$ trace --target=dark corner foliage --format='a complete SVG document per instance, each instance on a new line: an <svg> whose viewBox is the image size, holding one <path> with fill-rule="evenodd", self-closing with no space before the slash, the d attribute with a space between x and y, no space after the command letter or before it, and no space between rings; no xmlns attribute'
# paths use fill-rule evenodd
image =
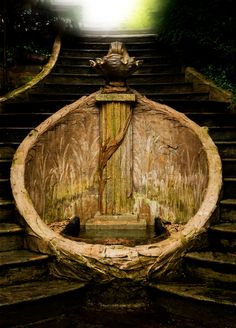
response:
<svg viewBox="0 0 236 328"><path fill-rule="evenodd" d="M161 6L156 22L156 29L161 40L171 45L183 55L182 59L186 65L194 66L222 87L232 91L236 94L236 24L235 5L234 0L164 0Z"/></svg>
<svg viewBox="0 0 236 328"><path fill-rule="evenodd" d="M8 84L8 72L9 68L15 65L28 64L44 64L51 52L52 45L56 35L59 31L67 28L72 24L65 12L59 13L49 0L1 0L0 5L0 70L2 70L2 76L0 79L0 89L2 94L12 87Z"/></svg>

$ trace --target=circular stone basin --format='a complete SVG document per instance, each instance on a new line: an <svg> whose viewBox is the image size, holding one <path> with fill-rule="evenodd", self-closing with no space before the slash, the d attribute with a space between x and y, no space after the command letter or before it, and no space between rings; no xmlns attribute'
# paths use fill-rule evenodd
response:
<svg viewBox="0 0 236 328"><path fill-rule="evenodd" d="M135 246L138 245L152 244L165 239L169 236L168 230L159 233L155 231L153 227L148 227L142 230L126 229L112 230L114 229L94 229L89 231L83 230L78 233L78 235L72 234L66 234L61 231L59 232L65 237L78 242L82 242L94 244L113 245ZM173 229L177 230L176 225Z"/></svg>
<svg viewBox="0 0 236 328"><path fill-rule="evenodd" d="M160 218L164 226L181 228L171 229L166 239L153 239L150 243L136 245L118 241L108 243L100 242L96 243L68 238L53 230L58 223L63 227L63 223L75 216L80 218L80 224L84 227L99 214L99 201L100 197L99 174L100 128L100 108L95 99L100 91L82 98L58 111L35 129L31 131L19 147L15 155L11 171L11 183L16 205L27 226L27 243L29 248L33 250L56 255L58 259L52 265L51 271L58 276L72 277L81 280L109 281L115 278L143 281L171 274L185 252L189 250L207 229L217 204L222 184L221 163L217 149L209 136L206 128L201 128L182 114L169 107L152 101L132 90L137 100L133 105L132 116L123 141L132 149L132 153L121 155L120 168L127 171L127 156L131 162L124 186L132 189L129 195L128 205L132 218L150 227L154 225L155 218ZM106 170L107 177L113 176L109 169L107 163ZM121 151L127 151L126 147L120 146ZM108 192L107 199L111 199Z"/></svg>

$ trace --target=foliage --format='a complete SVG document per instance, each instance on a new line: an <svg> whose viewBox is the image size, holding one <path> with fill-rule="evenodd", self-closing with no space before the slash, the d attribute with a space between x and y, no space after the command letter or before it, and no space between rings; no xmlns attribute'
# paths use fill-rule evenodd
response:
<svg viewBox="0 0 236 328"><path fill-rule="evenodd" d="M21 0L17 1L13 0L5 0L0 3L0 36L2 41L3 39L1 33L6 29L7 37L7 47L18 45L22 45L24 49L26 49L26 45L31 48L32 40L34 40L34 50L37 43L39 49L37 50L51 47L52 41L60 29L66 28L66 26L71 24L62 12L60 16L57 11L52 7L48 1L28 0ZM2 48L1 43L0 48Z"/></svg>
<svg viewBox="0 0 236 328"><path fill-rule="evenodd" d="M49 51L48 47L44 47L43 45L40 45L33 41L27 41L21 40L14 46L10 45L7 49L7 62L8 66L12 66L18 64L23 64L27 63L30 64L32 63L37 64L41 64L45 62L50 55L50 51ZM0 48L0 64L3 57L3 48Z"/></svg>
<svg viewBox="0 0 236 328"><path fill-rule="evenodd" d="M235 37L236 29L236 18L234 14L234 4L233 0L187 0L166 0L159 10L156 22L156 29L161 40L173 46L183 52L183 60L188 65L192 65L209 73L208 77L212 77L220 83L222 87L228 87L229 84L235 85L236 67L236 41Z"/></svg>
<svg viewBox="0 0 236 328"><path fill-rule="evenodd" d="M152 29L154 25L155 17L156 10L160 5L161 0L147 0L145 1L141 0L137 0L136 2L136 6L132 14L128 20L124 21L122 27L125 28L133 30L138 29Z"/></svg>
<svg viewBox="0 0 236 328"><path fill-rule="evenodd" d="M0 64L3 68L3 73L0 79L0 85L1 93L4 93L13 87L9 81L10 67L19 64L41 64L45 63L51 50L52 43L58 30L61 20L56 12L52 10L46 3L46 1L30 0L2 0L0 4Z"/></svg>
<svg viewBox="0 0 236 328"><path fill-rule="evenodd" d="M231 72L230 68L221 67L210 64L209 65L202 68L201 72L205 75L211 80L218 86L233 93L233 103L236 103L236 81L232 75L231 77Z"/></svg>

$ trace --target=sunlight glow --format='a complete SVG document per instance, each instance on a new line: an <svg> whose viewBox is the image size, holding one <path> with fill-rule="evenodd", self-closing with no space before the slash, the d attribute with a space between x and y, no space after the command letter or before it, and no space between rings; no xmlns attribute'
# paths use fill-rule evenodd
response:
<svg viewBox="0 0 236 328"><path fill-rule="evenodd" d="M98 29L102 30L115 29L119 28L124 21L130 16L135 9L136 3L137 5L137 0L76 0L55 0L55 4L71 5L75 6L76 5L80 6L81 10L81 18L80 26L85 29Z"/></svg>
<svg viewBox="0 0 236 328"><path fill-rule="evenodd" d="M111 29L118 28L121 24L121 23L127 19L134 9L137 0L121 0L117 1L113 0L101 0L97 1L91 0L84 1L83 10L82 16L85 27L90 27L102 29Z"/></svg>

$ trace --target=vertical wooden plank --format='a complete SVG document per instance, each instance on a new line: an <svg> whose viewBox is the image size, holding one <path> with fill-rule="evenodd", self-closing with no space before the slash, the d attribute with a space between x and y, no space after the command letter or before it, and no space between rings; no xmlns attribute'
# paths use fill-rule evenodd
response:
<svg viewBox="0 0 236 328"><path fill-rule="evenodd" d="M132 181L133 183L132 174L132 125L131 123L127 130L123 141L119 148L115 151L107 162L106 166L103 173L103 178L106 182L102 197L102 214L113 215L117 215L129 213L132 213ZM102 104L100 116L100 133L102 145L107 144L112 141L114 141L117 136L124 128L132 110L130 104L123 101L109 101Z"/></svg>
<svg viewBox="0 0 236 328"><path fill-rule="evenodd" d="M125 153L126 162L125 160L126 165L125 170L125 177L124 182L126 186L125 191L124 197L126 200L127 207L128 213L132 213L132 193L133 187L132 168L133 164L132 145L132 121L128 129L126 137L126 141L125 146L126 146ZM126 120L132 109L130 105L130 104L125 103L126 108L125 112L126 114Z"/></svg>

